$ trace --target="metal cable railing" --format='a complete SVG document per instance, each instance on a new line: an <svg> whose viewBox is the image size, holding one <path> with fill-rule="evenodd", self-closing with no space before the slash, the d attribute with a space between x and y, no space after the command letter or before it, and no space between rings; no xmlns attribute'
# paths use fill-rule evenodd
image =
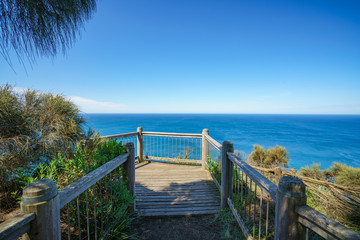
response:
<svg viewBox="0 0 360 240"><path fill-rule="evenodd" d="M127 154L108 163L108 166L115 166L108 169L101 167L80 179L59 192L60 196L61 218L61 233L62 239L102 239L107 238L126 211L128 207L125 201L127 200L126 192L127 192L125 183L123 180L123 172L122 165L127 159ZM98 180L95 183L91 182L83 182L86 178ZM66 192L67 191L72 191L72 196ZM80 194L73 199L73 195L80 193ZM100 179L96 179L97 173ZM104 175L105 170L108 174Z"/></svg>
<svg viewBox="0 0 360 240"><path fill-rule="evenodd" d="M204 154L207 154L207 167L210 172L211 175L215 184L218 188L220 191L221 181L221 168L220 170L221 164L221 151L222 145L208 135L204 135L206 136L202 139L205 141L205 144L207 152Z"/></svg>
<svg viewBox="0 0 360 240"><path fill-rule="evenodd" d="M274 202L276 195L276 185L271 182L238 157L232 154L227 155L231 161L233 166L231 193L229 194L228 203L245 236L251 239L274 239L275 206Z"/></svg>
<svg viewBox="0 0 360 240"><path fill-rule="evenodd" d="M201 156L202 152L201 141L201 134L192 134L170 133L143 132L143 144L144 148L143 152L145 160L157 161L166 162L172 162L190 164L194 164L198 165L201 164Z"/></svg>

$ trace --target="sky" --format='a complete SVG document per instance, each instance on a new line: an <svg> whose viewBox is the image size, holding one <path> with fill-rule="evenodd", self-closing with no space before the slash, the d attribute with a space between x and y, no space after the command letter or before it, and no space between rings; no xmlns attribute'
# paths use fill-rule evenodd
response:
<svg viewBox="0 0 360 240"><path fill-rule="evenodd" d="M60 54L53 58L37 58L35 64L22 66L13 56L13 69L0 57L0 84L11 83L18 90L29 88L45 92L60 93L73 101L85 113L233 113L298 114L360 114L360 1L356 0L282 0L228 0L224 1L206 0L100 0L93 18L87 22L73 46L65 55Z"/></svg>

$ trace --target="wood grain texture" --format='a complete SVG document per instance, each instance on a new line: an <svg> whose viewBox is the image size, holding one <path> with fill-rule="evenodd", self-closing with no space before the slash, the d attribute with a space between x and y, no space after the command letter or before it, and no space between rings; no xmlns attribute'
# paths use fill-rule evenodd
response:
<svg viewBox="0 0 360 240"><path fill-rule="evenodd" d="M301 207L296 207L296 211L299 215L299 222L306 227L312 230L321 236L326 239L342 239L346 240L349 239L360 240L360 234L357 233L349 229L337 222L322 214L309 206L299 206Z"/></svg>
<svg viewBox="0 0 360 240"><path fill-rule="evenodd" d="M201 138L202 136L201 134L197 134L183 133L175 133L159 132L143 132L143 135L156 136L164 136L181 137L197 138Z"/></svg>
<svg viewBox="0 0 360 240"><path fill-rule="evenodd" d="M130 133L120 134L112 135L104 136L101 138L108 139L115 139L129 137L134 136L138 136L138 132L132 132Z"/></svg>
<svg viewBox="0 0 360 240"><path fill-rule="evenodd" d="M217 213L220 206L219 192L214 183L209 173L200 166L183 165L160 163L151 162L153 163L141 163L136 166L136 183L135 187L136 201L136 209L141 216L182 216L187 215L210 214Z"/></svg>
<svg viewBox="0 0 360 240"><path fill-rule="evenodd" d="M221 144L214 139L209 135L205 135L206 140L210 143L219 151L221 151L222 145L223 144Z"/></svg>
<svg viewBox="0 0 360 240"><path fill-rule="evenodd" d="M35 213L32 213L28 214L19 214L15 216L0 224L0 238L1 240L10 239L16 239L30 230L30 224L35 218Z"/></svg>

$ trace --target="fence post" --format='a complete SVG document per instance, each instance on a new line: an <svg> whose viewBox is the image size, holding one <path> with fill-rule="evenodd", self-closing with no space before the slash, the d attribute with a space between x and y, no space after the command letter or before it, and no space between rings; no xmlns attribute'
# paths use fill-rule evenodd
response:
<svg viewBox="0 0 360 240"><path fill-rule="evenodd" d="M301 225L298 221L298 215L294 209L298 206L306 205L306 192L305 194L306 187L304 183L299 179L295 177L289 176L283 176L280 180L278 186L276 198L275 228L275 239L285 240L286 239L302 240L305 239L306 233L305 227Z"/></svg>
<svg viewBox="0 0 360 240"><path fill-rule="evenodd" d="M137 153L138 159L140 163L144 161L143 156L143 136L142 131L143 131L142 127L138 127L137 130L138 135L137 136Z"/></svg>
<svg viewBox="0 0 360 240"><path fill-rule="evenodd" d="M33 182L26 186L23 191L21 206L21 212L25 214L30 213L36 213L36 218L31 224L30 231L25 235L25 239L44 240L51 240L49 239L59 240L61 239L60 218L60 204L59 197L56 184L53 180L47 179L42 179Z"/></svg>
<svg viewBox="0 0 360 240"><path fill-rule="evenodd" d="M129 154L128 160L123 164L123 176L126 181L128 190L129 190L131 195L134 196L135 194L135 151L134 144L131 142L126 142L125 145L126 149ZM133 206L131 206L130 211L134 211L135 209L135 202Z"/></svg>
<svg viewBox="0 0 360 240"><path fill-rule="evenodd" d="M202 168L205 169L207 164L207 158L209 154L209 144L206 138L205 139L205 135L209 135L209 130L207 129L203 129L202 134Z"/></svg>
<svg viewBox="0 0 360 240"><path fill-rule="evenodd" d="M221 163L222 161L221 168L221 208L223 209L227 207L228 206L227 201L227 200L229 196L231 192L232 194L232 188L233 168L233 163L228 159L227 152L234 152L233 145L233 143L229 141L224 141L222 145L221 154Z"/></svg>

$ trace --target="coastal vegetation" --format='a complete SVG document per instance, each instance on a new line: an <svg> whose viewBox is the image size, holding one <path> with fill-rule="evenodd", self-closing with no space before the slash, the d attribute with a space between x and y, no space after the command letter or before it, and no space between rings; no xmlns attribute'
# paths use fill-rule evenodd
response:
<svg viewBox="0 0 360 240"><path fill-rule="evenodd" d="M277 145L273 148L265 149L261 146L257 145L254 145L254 149L252 153L248 156L247 160L249 164L261 167L270 168L276 167L280 165L284 167L288 167L289 165L288 159L289 161L288 153L285 148Z"/></svg>
<svg viewBox="0 0 360 240"><path fill-rule="evenodd" d="M82 229L86 229L86 220L78 219L78 215L83 216L89 215L97 218L97 222L102 222L102 216L106 216L106 220L102 223L105 227L111 223L117 223L111 229L107 238L114 239L127 239L135 234L131 231L131 225L135 217L128 212L129 206L134 204L135 196L132 196L126 187L126 183L121 177L111 182L105 181L102 185L94 186L92 190L88 192L85 201L85 196L80 196L80 202L89 202L97 205L96 209L86 209L85 204L79 204L79 214L76 210L77 208L76 201L70 202L66 211L62 211L62 218L66 219L69 213L70 225L76 225L80 223ZM75 152L73 158L69 159L63 157L61 153L47 164L43 163L39 164L30 174L26 171L19 169L16 172L16 181L20 189L12 193L21 201L21 192L24 187L35 180L42 179L53 179L57 184L59 190L65 187L118 156L127 152L122 143L115 140L108 140L99 143L96 149L87 149L82 147L82 141L78 144ZM78 237L79 233L75 231L70 230L71 234ZM91 224L90 231L94 231L95 226ZM105 192L111 188L111 194Z"/></svg>
<svg viewBox="0 0 360 240"><path fill-rule="evenodd" d="M80 113L78 107L64 97L60 95L29 90L19 92L9 85L0 86L0 183L0 205L1 215L16 209L21 198L23 188L33 181L41 179L53 179L60 190L118 156L127 152L120 142L113 140L104 141L99 137L99 133L92 129L86 129L86 121ZM129 207L134 201L122 178L105 181L102 185L95 187L87 193L86 200L100 206L95 212L107 215L107 220L116 223L107 234L111 237L118 239L127 238L133 235L130 230L130 224L134 218L127 212ZM86 215L86 207L69 202L68 209L70 222L76 222L76 206L80 215ZM114 194L105 194L106 190L111 188ZM79 196L79 202L85 202L85 196ZM110 202L106 206L96 201ZM61 213L64 219L66 214L63 210ZM80 221L80 225L87 224ZM92 214L99 217L99 214Z"/></svg>
<svg viewBox="0 0 360 240"><path fill-rule="evenodd" d="M96 149L87 149L82 146L82 141L79 142L72 158L66 158L60 153L52 160L48 163L41 163L34 169L32 169L30 173L27 169L19 168L14 171L15 181L18 183L21 189L33 181L41 179L50 179L55 181L59 189L63 188L94 170L118 156L126 153L126 148L115 140L106 140L108 141L103 141L98 144Z"/></svg>
<svg viewBox="0 0 360 240"><path fill-rule="evenodd" d="M286 167L280 170L280 176L294 176L301 179L307 187L307 204L320 212L350 228L360 233L360 168L355 168L342 164L334 162L330 169L321 170L319 164L315 164L311 167L307 166L303 167L299 170L289 169L289 161L288 153L284 147L276 146L274 148L266 149L258 145L254 145L254 150L250 155L240 154L238 150L236 154L244 160L270 180L276 183L278 182L279 166ZM221 163L208 158L208 169L220 184L221 178ZM235 178L239 179L240 177L234 168Z"/></svg>
<svg viewBox="0 0 360 240"><path fill-rule="evenodd" d="M220 162L217 162L213 160L208 156L207 159L207 168L209 171L218 182L220 185L221 183L221 167Z"/></svg>
<svg viewBox="0 0 360 240"><path fill-rule="evenodd" d="M334 162L330 169L320 170L320 164L313 164L312 167L307 166L302 168L297 172L297 176L302 179L307 186L307 193L308 205L337 221L354 230L360 233L360 168L356 168L350 167L345 164Z"/></svg>
<svg viewBox="0 0 360 240"><path fill-rule="evenodd" d="M48 93L43 93L31 90L27 90L19 92L14 90L13 86L5 85L0 87L0 173L1 209L5 203L11 202L7 193L18 188L13 180L15 178L14 171L20 168L24 171L30 171L39 164L47 164L60 153L65 158L71 158L74 154L77 142L82 139L89 138L96 133L93 131L85 131L83 127L86 120L81 116L79 108L64 97L60 95ZM94 145L91 140L86 143L90 146Z"/></svg>

